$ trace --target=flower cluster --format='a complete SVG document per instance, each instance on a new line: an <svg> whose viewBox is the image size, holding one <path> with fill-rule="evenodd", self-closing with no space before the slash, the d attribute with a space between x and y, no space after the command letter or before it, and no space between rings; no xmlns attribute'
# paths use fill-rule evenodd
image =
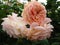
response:
<svg viewBox="0 0 60 45"><path fill-rule="evenodd" d="M42 4L37 2L38 1L30 1L32 2L27 2L29 3L25 4L22 14L22 17L18 17L17 14L13 13L11 14L13 15L8 15L8 17L7 18L3 18L4 22L2 22L2 26L4 31L6 31L8 35L10 35L11 38L13 36L15 38L19 38L17 37L24 38L31 40L42 40L50 37L51 33L53 30L52 31L53 26L49 23L52 21L50 18L46 17L46 12L47 12L45 8ZM29 24L30 26L30 28L27 28L26 25Z"/></svg>

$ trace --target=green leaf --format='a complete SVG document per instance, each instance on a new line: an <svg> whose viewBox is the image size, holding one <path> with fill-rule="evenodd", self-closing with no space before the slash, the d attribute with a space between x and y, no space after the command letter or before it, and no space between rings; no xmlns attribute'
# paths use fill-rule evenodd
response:
<svg viewBox="0 0 60 45"><path fill-rule="evenodd" d="M52 43L52 45L60 45L60 43L59 42L56 42Z"/></svg>
<svg viewBox="0 0 60 45"><path fill-rule="evenodd" d="M47 39L45 40L43 40L37 41L31 44L34 45L49 45L49 43Z"/></svg>

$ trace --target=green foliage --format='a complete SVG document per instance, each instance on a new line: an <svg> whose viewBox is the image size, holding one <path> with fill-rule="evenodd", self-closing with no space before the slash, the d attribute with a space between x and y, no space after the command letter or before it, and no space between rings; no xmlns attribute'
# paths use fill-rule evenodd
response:
<svg viewBox="0 0 60 45"><path fill-rule="evenodd" d="M45 5L47 10L47 16L51 18L52 20L52 22L51 22L54 27L52 34L52 35L49 39L38 41L32 41L32 42L28 40L24 39L14 39L13 37L11 38L10 39L9 35L5 34L7 33L3 31L1 25L0 26L0 45L60 45L60 8L58 8L60 5L60 1L54 0L47 0L47 5ZM10 1L4 0L7 1L7 4L4 4L4 3L0 1L0 25L2 21L2 18L8 16L6 15L13 13L11 12L15 12L16 13L20 16L24 6L24 4L21 4L16 1L17 0L12 0ZM8 5L8 3L9 3L9 4Z"/></svg>
<svg viewBox="0 0 60 45"><path fill-rule="evenodd" d="M49 40L52 45L60 45L59 41L60 43L60 8L58 8L60 5L60 1L54 0L47 0L47 5L46 6L47 12L47 16L51 18L52 20L52 25L54 26L54 30L50 39ZM58 43L55 43L56 42Z"/></svg>
<svg viewBox="0 0 60 45"><path fill-rule="evenodd" d="M51 45L60 45L60 43L59 42L55 42Z"/></svg>

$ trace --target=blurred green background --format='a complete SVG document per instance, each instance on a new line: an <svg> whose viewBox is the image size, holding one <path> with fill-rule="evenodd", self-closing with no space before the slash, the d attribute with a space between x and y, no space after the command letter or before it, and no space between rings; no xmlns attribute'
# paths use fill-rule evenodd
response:
<svg viewBox="0 0 60 45"><path fill-rule="evenodd" d="M54 28L53 31L51 35L52 35L49 39L38 41L34 41L34 42L24 39L16 39L12 37L10 39L9 35L5 34L7 33L3 31L2 28L1 24L2 22L2 18L7 16L7 15L12 13L13 12L17 13L20 17L22 10L24 6L24 4L21 4L15 0L10 0L12 1L8 0L4 0L2 1L0 0L0 45L60 45L60 7L59 9L60 5L60 1L54 0L47 0L47 4L46 6L43 2L43 6L44 4L47 10L47 17L51 18L52 20L51 24L55 27ZM6 2L6 3L5 4L5 2Z"/></svg>

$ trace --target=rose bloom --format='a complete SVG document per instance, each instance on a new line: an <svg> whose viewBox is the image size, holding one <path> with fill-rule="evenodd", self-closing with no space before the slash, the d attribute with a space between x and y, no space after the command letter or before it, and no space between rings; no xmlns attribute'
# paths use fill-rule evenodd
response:
<svg viewBox="0 0 60 45"><path fill-rule="evenodd" d="M32 2L27 3L29 4L25 4L22 14L22 16L27 23L30 24L34 22L39 23L37 24L42 25L46 16L46 10L44 6L40 3L39 3L36 1L32 1Z"/></svg>
<svg viewBox="0 0 60 45"><path fill-rule="evenodd" d="M25 32L26 28L25 24L26 24L23 19L24 18L18 17L17 18L17 14L13 13L12 12L12 16L10 15L9 14L7 18L3 18L4 22L1 23L3 24L1 24L3 28L3 31L6 31L8 35L10 35L11 38L13 35L14 38L23 37L25 36L26 30Z"/></svg>
<svg viewBox="0 0 60 45"><path fill-rule="evenodd" d="M46 39L50 37L52 30L53 32L52 28L55 28L50 24L51 20L50 18L46 18L45 20L45 24L42 26L40 26L36 23L32 23L30 29L27 34L27 39L32 40L42 40Z"/></svg>

